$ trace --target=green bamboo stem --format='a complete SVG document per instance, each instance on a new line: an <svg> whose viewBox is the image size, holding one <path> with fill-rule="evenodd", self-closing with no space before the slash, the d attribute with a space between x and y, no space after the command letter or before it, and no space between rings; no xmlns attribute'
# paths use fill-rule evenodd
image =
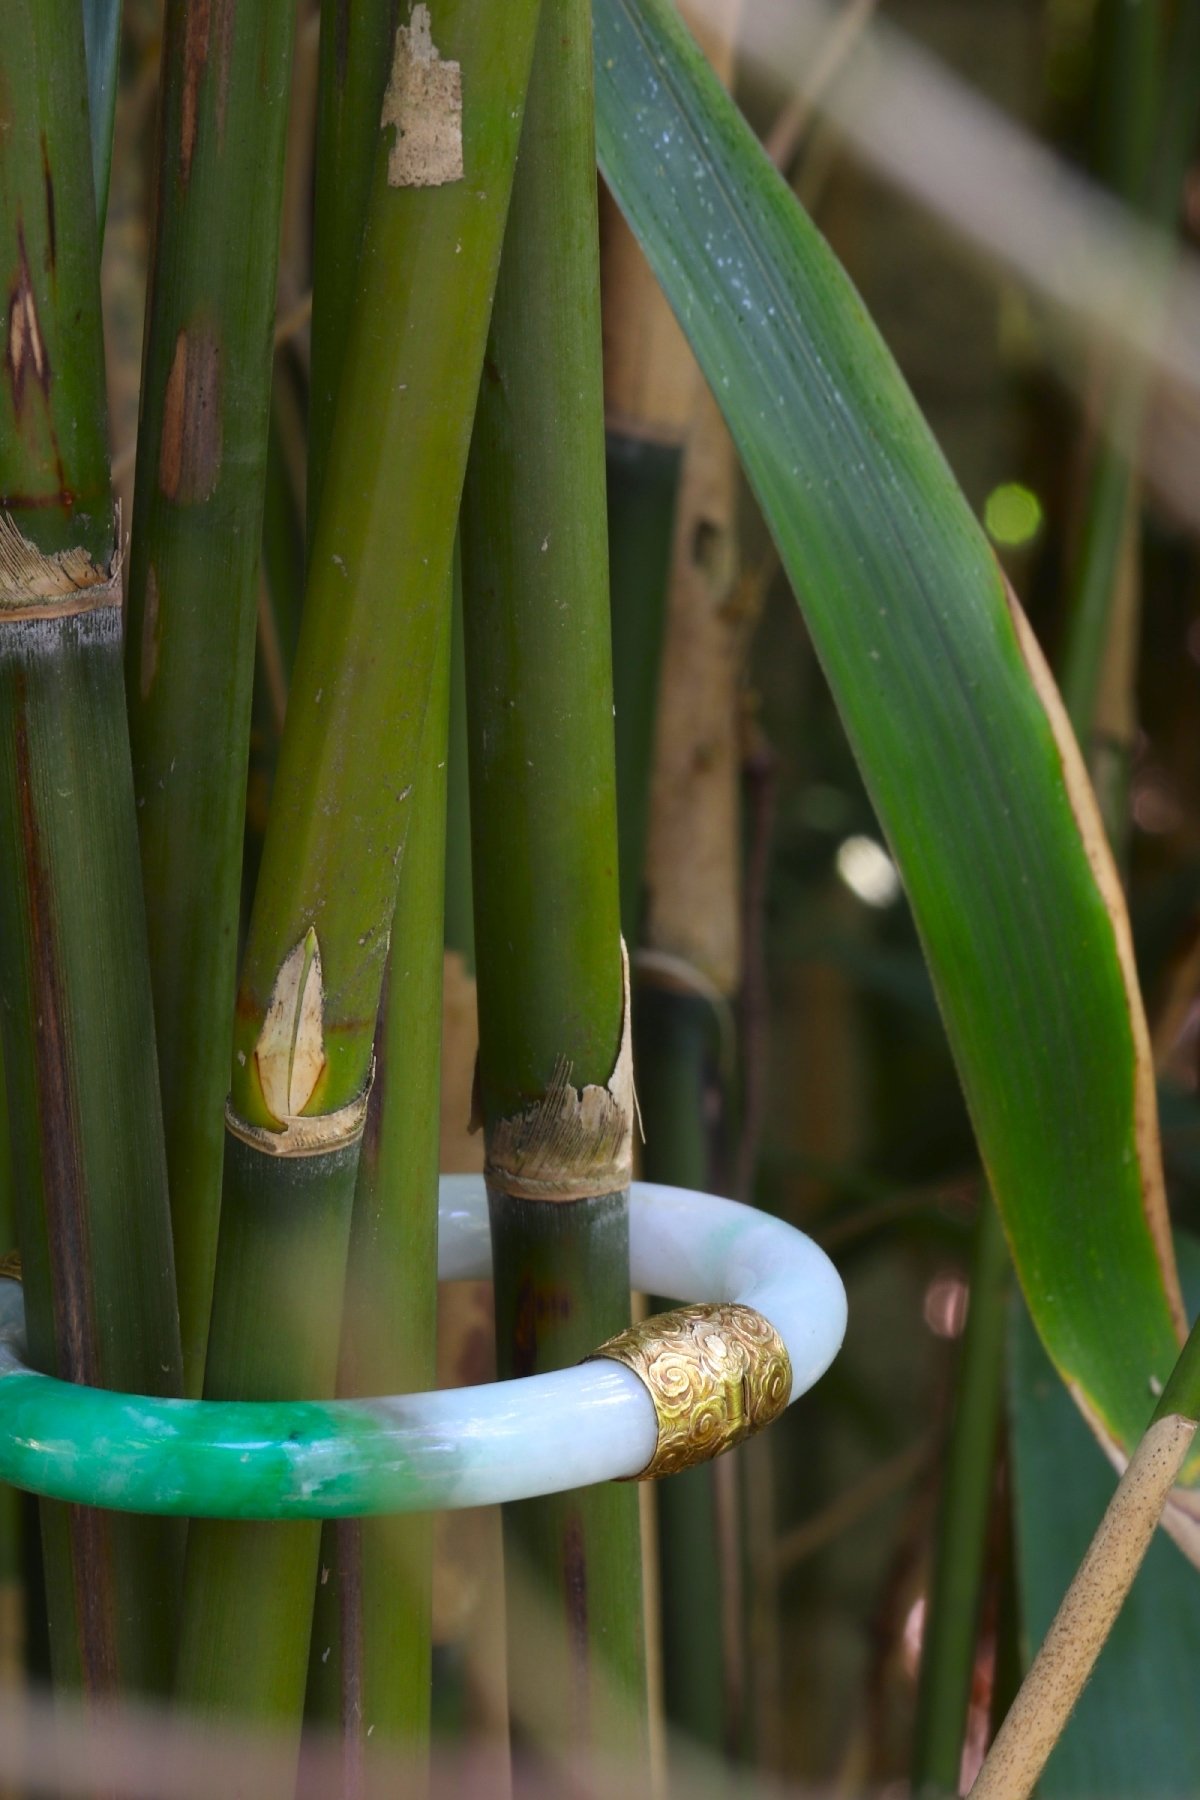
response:
<svg viewBox="0 0 1200 1800"><path fill-rule="evenodd" d="M1092 87L1092 164L1099 176L1124 199L1131 202L1144 192L1159 121L1163 45L1167 10L1162 0L1099 0L1095 14L1096 69Z"/></svg>
<svg viewBox="0 0 1200 1800"><path fill-rule="evenodd" d="M301 497L296 493L292 457L285 437L299 426L294 395L283 396L295 377L283 358L277 358L268 439L249 748L241 884L243 917L248 918L257 881L298 636L304 581L304 526Z"/></svg>
<svg viewBox="0 0 1200 1800"><path fill-rule="evenodd" d="M358 266L369 199L381 102L391 62L397 7L394 0L338 0L322 8L319 60L313 236L313 300L309 404L309 538L313 534L335 418L343 357L357 294Z"/></svg>
<svg viewBox="0 0 1200 1800"><path fill-rule="evenodd" d="M374 1079L356 1191L338 1394L417 1393L437 1382L437 1186L446 829L446 727L451 621L446 622L432 690L396 911ZM339 1611L334 1655L349 1797L371 1790L371 1766L404 1752L414 1776L407 1793L417 1793L416 1770L429 1747L432 1664L432 1585L434 1581L434 1520L431 1514L351 1520L336 1524L335 1558L327 1586Z"/></svg>
<svg viewBox="0 0 1200 1800"><path fill-rule="evenodd" d="M722 1638L722 1574L713 1468L693 1468L660 1485L657 1493L663 1653L663 1701L668 1722L717 1756L728 1750L730 1737ZM705 1124L705 1095L711 1079L714 1056L712 1012L708 1002L662 988L640 981L635 1010L639 1101L645 1138L641 1161L646 1179L707 1190L711 1185L711 1159Z"/></svg>
<svg viewBox="0 0 1200 1800"><path fill-rule="evenodd" d="M1200 53L1200 7L1188 0L1180 7L1169 37L1164 28L1164 8L1152 0L1135 0L1133 5L1111 4L1104 9L1107 54L1102 65L1101 91L1108 128L1098 159L1100 174L1129 205L1141 211L1161 235L1160 255L1165 269L1169 264L1183 177L1194 147L1198 117L1194 73ZM1068 630L1061 671L1062 697L1079 741L1089 753L1123 547L1129 534L1139 532L1139 511L1132 502L1138 448L1146 406L1147 371L1135 360L1110 375L1102 438L1091 475L1083 530L1068 602Z"/></svg>
<svg viewBox="0 0 1200 1800"><path fill-rule="evenodd" d="M473 916L465 656L462 603L461 555L456 553L454 604L452 622L448 747L446 848L445 947L461 955L467 972L474 974L474 923Z"/></svg>
<svg viewBox="0 0 1200 1800"><path fill-rule="evenodd" d="M613 1484L532 1500L504 1509L509 1694L515 1751L535 1757L569 1754L583 1765L610 1762L632 1783L645 1757L646 1707L637 1489ZM558 1203L493 1195L491 1208L499 1376L503 1380L575 1364L629 1321L627 1194L611 1194L591 1200Z"/></svg>
<svg viewBox="0 0 1200 1800"><path fill-rule="evenodd" d="M607 459L608 540L612 609L613 681L616 716L616 768L622 929L630 944L639 941L644 862L666 601L682 455L681 446L650 442L609 429Z"/></svg>
<svg viewBox="0 0 1200 1800"><path fill-rule="evenodd" d="M129 580L126 681L150 945L187 1392L201 1392L220 1207L224 1100L235 982L245 793L272 358L271 343L294 9L266 0L198 14L182 0L171 0L166 13L153 265L150 278Z"/></svg>
<svg viewBox="0 0 1200 1800"><path fill-rule="evenodd" d="M446 619L454 533L532 47L535 5L496 9L482 0L443 0L397 30L397 55L378 145L355 304L319 509L286 725L236 1008L226 1171L206 1393L213 1397L331 1394L337 1369L341 1308L363 1109L399 871L410 829L432 678ZM204 1525L190 1533L178 1691L185 1704L216 1714L238 1712L294 1728L303 1700L319 1541L318 1527ZM465 70L471 99L462 116L462 177L416 187L406 166L394 105L424 47L420 24L427 23L442 62ZM289 1155L290 1142L307 1130L323 1139L313 1155Z"/></svg>
<svg viewBox="0 0 1200 1800"><path fill-rule="evenodd" d="M121 670L119 586L107 579L118 549L109 490L96 219L88 126L82 14L73 0L39 0L7 9L4 55L8 107L0 243L9 295L6 355L0 389L0 509L8 517L0 635L0 992L18 1234L24 1265L29 1349L37 1366L69 1379L158 1395L179 1392L181 1366L154 1035ZM48 1503L41 1508L54 1680L92 1695L160 1687L168 1680L182 1541L176 1527ZM69 566L47 560L66 551Z"/></svg>
<svg viewBox="0 0 1200 1800"><path fill-rule="evenodd" d="M577 1085L608 1082L616 1059L622 1016L609 616L595 235L594 172L576 125L590 137L590 54L567 0L552 0L541 30L472 449L462 531L476 937L480 1011L480 1089L485 1124L515 1115L545 1093L559 1057L570 1060ZM560 70L551 51L556 31L569 35L569 62Z"/></svg>
<svg viewBox="0 0 1200 1800"><path fill-rule="evenodd" d="M347 1395L418 1391L436 1380L437 1218L450 617L445 617L434 669L392 926L389 964L375 1040L375 1068L354 1203L338 1391ZM336 1522L323 1528L306 1711L341 1727L347 1800L364 1792L374 1763L403 1751L414 1774L428 1750L431 1681L432 1520L420 1516ZM385 0L370 6L338 6L323 22L320 57L314 259L313 357L310 393L308 506L310 533L315 530L355 288L377 136L376 124L391 62L393 6Z"/></svg>
<svg viewBox="0 0 1200 1800"><path fill-rule="evenodd" d="M913 1788L916 1795L957 1795L973 1671L984 1577L988 1517L994 1489L996 1443L1003 1384L1003 1350L1010 1265L999 1214L988 1196L980 1204L969 1281L969 1307L956 1388L955 1411L947 1452L932 1579L926 1608L913 1748Z"/></svg>
<svg viewBox="0 0 1200 1800"><path fill-rule="evenodd" d="M506 1128L551 1091L556 1070L568 1065L571 1089L610 1082L623 1027L604 483L604 456L589 7L580 0L545 0L470 465L462 531L476 949L480 1020L479 1090L487 1143L496 1276L498 1364L503 1378L572 1362L628 1320L627 1191L587 1187L593 1166L585 1153L576 1173L584 1197L550 1201L513 1194L495 1159ZM646 1714L636 1493L612 1486L509 1508L505 1523L509 1594L509 1678L514 1712L542 1748L637 1760L643 1755Z"/></svg>
<svg viewBox="0 0 1200 1800"><path fill-rule="evenodd" d="M338 1391L345 1396L417 1392L436 1384L437 1221L449 653L448 618L434 671L413 809L393 924L389 970L376 1045L376 1066L354 1204ZM320 1670L319 1712L340 1722L346 1766L346 1800L373 1790L371 1767L404 1753L414 1777L407 1793L418 1791L416 1773L428 1749L431 1678L432 1514L339 1521L325 1529L317 1610L310 1679Z"/></svg>
<svg viewBox="0 0 1200 1800"><path fill-rule="evenodd" d="M1129 459L1129 434L1141 412L1142 400L1126 387L1117 398L1125 415L1120 427L1110 413L1109 424L1120 431L1120 442L1108 440L1098 446L1089 488L1081 545L1070 596L1070 623L1062 670L1062 690L1069 717L1082 746L1089 752L1122 552L1128 532L1140 533L1140 515L1130 504L1133 477Z"/></svg>
<svg viewBox="0 0 1200 1800"><path fill-rule="evenodd" d="M16 1489L0 1483L0 1689L14 1684L24 1675L25 1601L23 1573L24 1547L22 1540L22 1496ZM5 1082L0 1078L0 1244L7 1250L16 1245L9 1123Z"/></svg>

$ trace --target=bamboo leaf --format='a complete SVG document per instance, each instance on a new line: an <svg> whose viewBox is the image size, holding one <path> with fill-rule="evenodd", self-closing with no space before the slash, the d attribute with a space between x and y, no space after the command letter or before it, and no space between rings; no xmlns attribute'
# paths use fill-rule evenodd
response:
<svg viewBox="0 0 1200 1800"><path fill-rule="evenodd" d="M121 0L83 0L83 13L93 178L98 226L103 237L111 167L120 53L121 21Z"/></svg>
<svg viewBox="0 0 1200 1800"><path fill-rule="evenodd" d="M599 149L602 168L671 300L722 409L794 587L909 893L988 1173L1035 1320L1054 1361L1097 1427L1121 1447L1136 1442L1152 1405L1151 1377L1165 1377L1176 1357L1182 1314L1165 1215L1153 1086L1123 904L1077 751L1030 632L915 403L847 278L662 0L597 0L595 16Z"/></svg>

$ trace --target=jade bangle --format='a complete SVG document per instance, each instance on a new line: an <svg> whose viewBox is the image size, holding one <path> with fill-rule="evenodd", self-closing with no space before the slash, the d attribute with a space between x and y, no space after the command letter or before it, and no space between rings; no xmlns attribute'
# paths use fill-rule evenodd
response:
<svg viewBox="0 0 1200 1800"><path fill-rule="evenodd" d="M331 1517L458 1508L515 1500L681 1465L663 1458L665 1406L680 1414L680 1382L717 1383L724 1407L753 1428L756 1402L739 1345L715 1315L758 1315L763 1342L776 1345L771 1366L782 1406L810 1387L831 1363L842 1341L846 1317L845 1291L829 1259L809 1238L781 1222L726 1199L647 1183L634 1183L630 1201L631 1276L635 1287L688 1301L718 1303L710 1325L674 1327L659 1341L653 1321L599 1349L597 1357L570 1369L486 1386L375 1399L316 1402L196 1401L153 1399L80 1386L33 1372L23 1362L23 1300L18 1282L0 1279L0 1479L36 1493L73 1502L145 1513L264 1519ZM492 1266L483 1178L457 1175L440 1180L439 1279L487 1277ZM702 1440L711 1422L697 1399L695 1437Z"/></svg>

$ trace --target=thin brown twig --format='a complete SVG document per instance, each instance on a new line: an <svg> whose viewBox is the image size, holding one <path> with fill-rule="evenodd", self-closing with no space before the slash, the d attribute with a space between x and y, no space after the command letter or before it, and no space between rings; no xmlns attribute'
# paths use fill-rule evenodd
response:
<svg viewBox="0 0 1200 1800"><path fill-rule="evenodd" d="M879 0L845 0L845 4L832 21L795 92L780 112L763 142L767 154L781 171L787 172L794 164L821 98L838 75L860 40L876 9Z"/></svg>

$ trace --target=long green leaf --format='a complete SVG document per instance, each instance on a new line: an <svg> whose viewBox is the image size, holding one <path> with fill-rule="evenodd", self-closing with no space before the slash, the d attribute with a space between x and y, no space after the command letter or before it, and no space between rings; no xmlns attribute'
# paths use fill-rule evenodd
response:
<svg viewBox="0 0 1200 1800"><path fill-rule="evenodd" d="M986 542L897 369L842 269L773 169L665 0L597 0L595 16L599 151L603 170L669 297L724 413L795 590L910 896L989 1176L1036 1323L1054 1360L1096 1423L1121 1446L1135 1441L1151 1408L1150 1376L1164 1377L1175 1359L1182 1312L1165 1218L1154 1096L1124 911L1081 764L1035 644Z"/></svg>
<svg viewBox="0 0 1200 1800"><path fill-rule="evenodd" d="M93 178L97 217L101 238L104 230L111 168L120 56L121 0L83 0L83 13Z"/></svg>

